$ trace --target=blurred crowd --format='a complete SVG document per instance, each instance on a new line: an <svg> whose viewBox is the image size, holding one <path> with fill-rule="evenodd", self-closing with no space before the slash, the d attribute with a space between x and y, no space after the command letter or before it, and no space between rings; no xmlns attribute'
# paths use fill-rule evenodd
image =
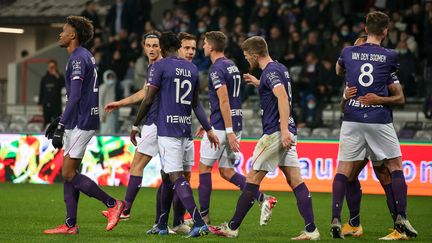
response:
<svg viewBox="0 0 432 243"><path fill-rule="evenodd" d="M92 1L88 1L82 15L92 19L95 26L95 38L88 46L94 55L99 69L99 77L109 77L103 74L108 70L115 72L110 77L115 79L115 98L120 99L141 88L145 79L147 62L140 43L142 35L155 29L161 31L188 32L197 36L198 44L194 62L202 74L206 73L211 63L204 55L202 47L202 37L205 32L213 30L223 31L230 38L226 55L235 61L242 73L250 71L241 51L240 45L247 37L259 35L266 38L272 58L286 65L289 69L294 82L293 87L294 102L297 108L297 121L311 127L322 126L322 111L328 103L338 101L343 85L343 79L335 75L334 66L343 47L351 45L358 36L364 35L365 14L372 10L380 10L386 12L392 19L388 35L382 46L395 49L399 54L401 67L398 74L407 97L424 97L431 94L432 78L432 1L406 0L358 0L354 1L334 0L294 0L290 1L274 0L173 0L173 8L164 10L161 21L156 22L151 18L152 0L115 0L103 20L98 16L97 5ZM256 95L254 87L242 87L243 101ZM259 75L259 71L252 70L255 75ZM108 81L101 78L101 83ZM202 82L208 82L203 78Z"/></svg>

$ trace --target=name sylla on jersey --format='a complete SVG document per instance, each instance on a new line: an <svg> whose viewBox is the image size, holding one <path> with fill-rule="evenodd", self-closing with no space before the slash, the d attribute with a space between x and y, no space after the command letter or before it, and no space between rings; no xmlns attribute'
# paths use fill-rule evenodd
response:
<svg viewBox="0 0 432 243"><path fill-rule="evenodd" d="M361 53L353 52L352 55L352 60L370 61L381 62L383 63L386 62L386 57L385 55L377 54Z"/></svg>
<svg viewBox="0 0 432 243"><path fill-rule="evenodd" d="M191 77L191 71L187 69L181 68L176 68L176 75L178 76Z"/></svg>

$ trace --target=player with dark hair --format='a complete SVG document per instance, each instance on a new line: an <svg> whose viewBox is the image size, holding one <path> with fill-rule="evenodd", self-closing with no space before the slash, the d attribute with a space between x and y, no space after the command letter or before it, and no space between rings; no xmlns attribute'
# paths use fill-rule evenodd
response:
<svg viewBox="0 0 432 243"><path fill-rule="evenodd" d="M196 116L207 132L209 138L215 148L219 148L219 142L217 137L212 130L207 120L205 112L198 100L198 71L195 65L182 58L178 58L178 50L181 46L179 39L171 32L164 32L160 39L160 44L164 58L153 65L150 71L147 96L143 101L141 105L131 133L131 142L136 145L136 136L140 130L138 126L143 118L149 111L155 97L159 97L159 105L158 114L156 122L157 126L158 142L162 165L162 169L168 176L163 176L163 181L161 205L161 215L157 227L158 234L163 235L168 234L167 223L173 195L175 192L183 204L188 211L193 217L194 225L187 237L196 237L204 235L208 233L208 228L200 215L195 203L190 185L184 175L184 167L187 166L184 162L184 158L186 154L186 146L190 144L191 130L192 108Z"/></svg>
<svg viewBox="0 0 432 243"><path fill-rule="evenodd" d="M196 49L196 38L194 35L184 32L180 32L177 36L181 43L181 46L179 50L179 56L191 62L195 55Z"/></svg>
<svg viewBox="0 0 432 243"><path fill-rule="evenodd" d="M143 170L153 157L157 155L159 151L157 144L157 128L155 124L157 115L157 101L154 102L150 111L142 122L142 133L146 135L144 138L139 141L131 164L129 181L125 197L125 208L121 215L121 219L126 220L130 218L130 214L133 203L140 189L143 175ZM159 41L161 33L157 31L151 31L143 36L142 45L149 62L147 69L147 78L149 75L149 71L154 62L162 59ZM141 102L144 98L147 92L147 87L145 82L143 88L129 97L107 104L104 108L106 112L111 112L116 109ZM106 216L108 212L103 210L102 214ZM156 221L158 220L158 216L156 216Z"/></svg>
<svg viewBox="0 0 432 243"><path fill-rule="evenodd" d="M44 230L45 234L78 234L77 216L77 212L79 193L82 192L88 196L96 198L108 207L108 223L105 230L111 230L117 225L121 213L124 207L124 203L111 197L98 187L96 183L89 178L77 172L85 151L87 145L99 127L98 100L98 85L97 72L94 58L88 50L81 46L93 38L93 27L91 21L83 17L77 16L69 16L59 37L60 46L66 48L70 56L66 68L65 80L68 100L64 111L61 118L51 123L46 132L46 136L51 139L54 147L60 149L64 146L64 157L62 169L62 175L65 180L64 185L64 199L66 206L67 216L64 224L53 229Z"/></svg>
<svg viewBox="0 0 432 243"><path fill-rule="evenodd" d="M215 130L221 144L221 149L215 151L209 149L210 145L208 138L204 136L200 146L199 182L198 193L199 191L200 211L201 215L208 225L210 222L210 216L209 212L212 187L211 170L217 160L220 174L224 179L238 187L242 190L246 184L246 177L234 171L234 163L239 157L239 151L242 126L242 115L240 89L241 77L240 73L236 65L224 55L228 40L225 34L219 31L213 31L205 33L203 49L206 56L210 57L212 64L209 70L209 78L208 83L210 106L210 123ZM266 196L262 193L258 192L257 198L260 203L261 209L260 225L265 225L270 219L271 215L271 211L277 201L275 197Z"/></svg>
<svg viewBox="0 0 432 243"><path fill-rule="evenodd" d="M259 187L261 182L269 171L274 171L278 166L284 174L286 178L288 185L292 188L297 200L297 205L300 213L304 219L305 229L299 236L292 238L292 240L317 240L321 237L314 223L314 219L311 195L301 176L296 145L296 128L294 120L291 115L292 106L291 85L291 79L288 71L286 67L278 62L274 62L269 55L267 44L262 37L255 36L248 39L242 43L242 48L246 59L252 68L259 68L263 70L260 80L249 74L244 74L245 81L257 87L259 93L262 118L263 134L255 148L253 155L252 167L246 179L246 185L241 194L238 200L236 210L233 217L228 223L224 223L217 227L209 227L213 233L226 237L238 237L239 228L243 220L257 198Z"/></svg>
<svg viewBox="0 0 432 243"><path fill-rule="evenodd" d="M344 108L344 117L341 129L338 160L339 164L333 183L332 220L331 232L334 238L343 238L341 223L341 213L343 201L347 188L348 177L352 174L356 161L362 161L368 151L375 157L372 161L381 161L388 169L391 175L391 189L396 205L397 215L395 221L395 228L402 237L416 237L417 233L406 218L406 208L407 188L402 169L401 151L396 133L392 124L392 111L389 105L400 105L405 103L402 88L396 75L399 65L396 52L379 46L387 34L390 19L385 13L375 11L368 14L366 18L366 31L368 35L366 43L358 46L350 46L343 50L336 65L336 74L341 75L345 74L347 86L356 88L356 95L347 101Z"/></svg>

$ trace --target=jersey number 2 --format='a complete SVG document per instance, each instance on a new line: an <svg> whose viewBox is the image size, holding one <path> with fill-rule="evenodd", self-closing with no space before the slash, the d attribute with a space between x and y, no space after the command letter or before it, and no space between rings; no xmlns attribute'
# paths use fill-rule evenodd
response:
<svg viewBox="0 0 432 243"><path fill-rule="evenodd" d="M97 81L97 76L98 76L96 68L94 68L94 79L93 92L98 92Z"/></svg>
<svg viewBox="0 0 432 243"><path fill-rule="evenodd" d="M176 84L176 103L184 104L186 105L190 105L191 103L191 101L186 100L187 96L188 96L192 89L192 85L190 81L188 80L184 80L180 82L180 80L179 78L175 78L174 81ZM186 85L188 87L181 97L180 96L180 89L184 89Z"/></svg>

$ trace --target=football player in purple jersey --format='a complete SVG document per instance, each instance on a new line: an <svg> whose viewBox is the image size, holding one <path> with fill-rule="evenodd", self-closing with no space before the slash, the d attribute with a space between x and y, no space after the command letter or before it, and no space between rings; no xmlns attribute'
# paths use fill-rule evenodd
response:
<svg viewBox="0 0 432 243"><path fill-rule="evenodd" d="M367 152L375 157L372 161L381 161L388 169L391 175L391 188L396 206L397 215L395 221L395 228L401 238L416 237L417 233L406 218L406 208L407 188L402 169L402 162L399 142L392 123L393 119L392 112L390 105L400 105L404 103L404 97L402 88L396 75L399 65L397 53L393 50L387 49L380 46L387 33L390 19L386 14L377 11L369 13L366 17L366 31L368 35L366 43L356 46L347 47L343 49L336 66L336 74L345 75L348 87L355 87L356 91L355 95L346 102L344 109L344 116L340 134L339 152L338 156L339 164L333 183L332 220L331 232L334 238L343 238L341 223L341 210L348 183L348 178L352 173L356 161L362 161L365 157Z"/></svg>
<svg viewBox="0 0 432 243"><path fill-rule="evenodd" d="M142 138L138 144L131 164L129 181L125 197L125 207L120 217L123 220L129 220L133 203L141 187L144 167L149 163L152 158L158 154L157 138L156 134L157 128L155 124L157 109L157 105L156 101L153 105L151 110L143 121L142 130L146 135L146 136ZM147 78L150 69L154 62L162 59L161 51L159 44L160 32L156 31L152 31L144 35L143 34L142 46L147 57L149 63L147 67ZM111 112L122 107L138 103L142 101L146 95L147 89L146 83L145 82L142 89L130 96L114 102L107 104L104 108L106 112ZM102 214L106 216L108 212L103 210Z"/></svg>
<svg viewBox="0 0 432 243"><path fill-rule="evenodd" d="M299 236L291 238L293 240L316 240L320 239L320 234L314 222L311 194L303 181L300 171L297 150L296 151L297 132L295 122L291 115L292 106L291 79L288 71L286 67L278 62L274 62L269 55L267 44L262 37L255 36L248 39L241 45L246 59L252 68L259 68L263 70L262 74L259 80L249 74L244 74L244 79L258 88L262 118L263 134L256 146L253 155L252 169L247 176L246 185L239 197L234 215L228 223L224 223L219 226L209 228L214 233L226 237L237 237L241 223L257 198L259 187L261 182L269 171L273 171L279 168L284 173L288 184L292 189L297 200L298 209L304 220L305 225L304 229Z"/></svg>
<svg viewBox="0 0 432 243"><path fill-rule="evenodd" d="M64 224L52 229L45 230L44 234L76 234L79 232L77 222L77 211L79 194L82 192L88 196L96 198L108 207L108 223L106 227L107 231L111 230L117 225L121 213L124 207L124 203L111 197L100 188L96 183L86 176L78 173L78 169L85 152L86 147L89 142L99 127L98 100L98 85L97 72L94 58L90 52L82 46L93 38L93 24L87 19L80 16L69 16L59 36L60 46L66 49L70 56L66 68L65 81L67 93L67 101L65 109L61 117L55 121L51 123L46 132L47 138L52 139L52 143L55 148L60 149L64 146L64 158L62 168L62 175L65 180L64 185L64 199L66 206L66 219Z"/></svg>
<svg viewBox="0 0 432 243"><path fill-rule="evenodd" d="M205 33L203 50L206 56L210 57L212 64L209 70L208 84L210 107L211 112L210 117L210 123L219 139L221 146L220 150L213 150L209 149L210 145L208 138L204 135L203 140L201 141L199 171L199 185L198 189L201 215L208 225L210 222L210 216L209 212L210 204L210 198L212 189L211 170L217 160L221 177L238 187L242 190L246 184L246 177L234 170L234 163L239 157L239 144L241 136L242 124L242 116L240 86L242 78L236 65L232 61L225 57L224 51L228 43L228 39L224 33L219 31L213 31ZM261 209L260 225L265 225L270 220L272 209L277 201L275 197L269 196L258 191L257 199L259 202Z"/></svg>
<svg viewBox="0 0 432 243"><path fill-rule="evenodd" d="M184 176L185 166L184 159L186 155L186 147L190 144L191 130L192 108L200 123L205 129L213 147L219 149L219 142L207 120L204 109L198 100L198 71L195 65L182 58L178 57L178 50L181 46L180 41L174 33L170 32L164 32L159 40L164 58L154 64L150 70L150 74L148 82L148 93L141 105L131 133L131 142L136 145L136 136L139 132L139 124L148 112L155 98L159 97L159 105L156 123L157 127L158 142L162 165L162 169L168 176L163 179L161 214L157 227L157 234L162 235L168 234L167 222L174 193L176 193L184 206L193 217L194 225L189 233L187 237L196 237L208 234L208 228L200 215L195 203L192 191L189 183Z"/></svg>

